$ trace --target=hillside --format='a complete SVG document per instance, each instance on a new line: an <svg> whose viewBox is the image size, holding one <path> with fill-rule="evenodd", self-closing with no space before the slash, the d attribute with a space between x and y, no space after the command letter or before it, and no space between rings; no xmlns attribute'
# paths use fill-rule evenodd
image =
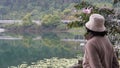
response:
<svg viewBox="0 0 120 68"><path fill-rule="evenodd" d="M73 7L69 6L75 3L79 3L83 0L1 0L0 3L0 19L22 19L24 16L25 15L28 13L32 13L32 19L37 19L37 20L42 18L42 16L44 16L46 14L52 14L52 13L54 14L53 10L54 11L62 12L66 9L71 8ZM95 3L101 2L105 0L96 0L98 1L94 0L88 0L88 2ZM112 1L107 0L103 3L110 2Z"/></svg>
<svg viewBox="0 0 120 68"><path fill-rule="evenodd" d="M79 2L79 0L1 0L0 3L0 19L22 19L22 17L28 13L33 13L32 16L34 19L40 19L41 16L48 13L52 13L54 11L58 11L56 10L62 11L70 5L70 4Z"/></svg>

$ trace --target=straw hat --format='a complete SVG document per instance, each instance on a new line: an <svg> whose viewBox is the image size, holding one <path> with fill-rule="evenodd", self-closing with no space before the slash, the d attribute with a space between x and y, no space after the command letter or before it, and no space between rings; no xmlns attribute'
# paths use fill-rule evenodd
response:
<svg viewBox="0 0 120 68"><path fill-rule="evenodd" d="M106 29L105 25L104 27L105 19L102 15L98 14L92 14L89 18L89 20L85 25L87 28L93 31L101 32L106 30Z"/></svg>

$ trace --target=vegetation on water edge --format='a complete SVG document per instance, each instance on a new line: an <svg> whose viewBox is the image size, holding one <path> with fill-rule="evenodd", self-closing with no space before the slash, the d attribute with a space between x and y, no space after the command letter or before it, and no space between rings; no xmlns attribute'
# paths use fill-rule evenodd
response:
<svg viewBox="0 0 120 68"><path fill-rule="evenodd" d="M58 58L54 57L50 59L46 59L35 62L32 62L31 65L26 64L28 63L21 64L17 66L12 66L8 68L68 68L75 64L76 63L77 64L78 59L76 58L67 59L65 58Z"/></svg>

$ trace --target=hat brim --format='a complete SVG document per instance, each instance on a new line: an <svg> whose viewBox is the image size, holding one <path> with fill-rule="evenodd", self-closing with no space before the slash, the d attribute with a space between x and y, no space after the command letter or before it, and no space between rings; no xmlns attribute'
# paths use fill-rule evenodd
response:
<svg viewBox="0 0 120 68"><path fill-rule="evenodd" d="M85 25L85 27L86 27L91 30L93 31L102 32L106 30L105 26L103 24L103 26L99 28L100 27L92 26L94 25L90 22L92 21L88 21Z"/></svg>

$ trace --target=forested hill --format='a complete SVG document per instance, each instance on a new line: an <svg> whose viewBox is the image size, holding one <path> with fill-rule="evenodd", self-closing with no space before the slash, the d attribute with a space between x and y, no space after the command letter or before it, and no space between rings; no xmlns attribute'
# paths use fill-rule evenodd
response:
<svg viewBox="0 0 120 68"><path fill-rule="evenodd" d="M79 2L84 1L82 0L0 0L0 19L20 19L24 17L27 13L32 13L32 18L35 19L42 19L40 18L46 14L50 14L54 12L52 11L58 11L58 13L61 12L63 12L65 9L72 8L71 5L73 6L74 3L81 3ZM105 1L104 3L106 2L110 2L113 0L84 0L86 1L93 3L99 3Z"/></svg>
<svg viewBox="0 0 120 68"><path fill-rule="evenodd" d="M52 13L50 12L54 10L54 11L58 10L61 11L68 7L71 3L77 3L81 1L79 0L0 0L0 19L20 19L29 12L29 13L34 11L34 14L33 15L36 20L36 18L40 19L38 18L43 14L48 13Z"/></svg>

